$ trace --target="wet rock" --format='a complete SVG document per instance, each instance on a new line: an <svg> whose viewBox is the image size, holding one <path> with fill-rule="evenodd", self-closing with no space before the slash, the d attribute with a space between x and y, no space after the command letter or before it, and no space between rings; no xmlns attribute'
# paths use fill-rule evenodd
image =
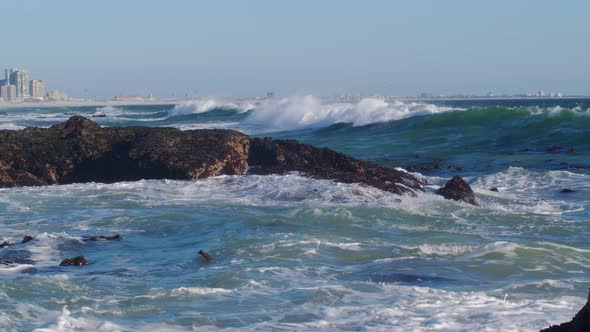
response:
<svg viewBox="0 0 590 332"><path fill-rule="evenodd" d="M243 174L247 167L249 144L248 136L232 130L195 130L183 131L173 128L123 127L102 128L94 122L81 116L73 116L67 122L55 125L49 128L28 128L21 130L0 130L0 187L78 183L85 182L104 182L131 181L143 179L199 179L211 176Z"/></svg>
<svg viewBox="0 0 590 332"><path fill-rule="evenodd" d="M31 236L28 235L24 236L24 237L21 242L21 244L27 243L33 240L34 238Z"/></svg>
<svg viewBox="0 0 590 332"><path fill-rule="evenodd" d="M470 186L465 182L463 178L459 176L455 176L445 184L445 186L437 190L436 194L440 195L447 199L466 202L470 204L478 206L478 204L476 201L475 195Z"/></svg>
<svg viewBox="0 0 590 332"><path fill-rule="evenodd" d="M201 250L197 253L206 259L207 261L211 260L211 256L206 252L205 252L202 250Z"/></svg>
<svg viewBox="0 0 590 332"><path fill-rule="evenodd" d="M7 242L9 241L5 241L1 243L0 244L0 248L2 248L12 245L12 243Z"/></svg>
<svg viewBox="0 0 590 332"><path fill-rule="evenodd" d="M199 179L221 175L242 175L249 168L252 174L284 174L290 172L299 172L308 176L348 183L361 183L398 194L420 192L424 182L405 172L385 167L373 162L362 161L326 148L320 148L300 143L294 140L273 140L269 138L250 138L246 135L232 130L195 130L183 131L173 128L133 127L119 127L103 128L89 119L79 116L73 116L66 122L47 128L28 128L21 130L0 130L0 187L29 186L92 182L110 183L120 181L132 181L144 179L178 179L182 180Z"/></svg>
<svg viewBox="0 0 590 332"><path fill-rule="evenodd" d="M463 169L462 167L454 165L450 165L446 168L453 171L462 171Z"/></svg>
<svg viewBox="0 0 590 332"><path fill-rule="evenodd" d="M496 187L491 187L493 188L489 188L489 190L495 192L499 192L499 189Z"/></svg>
<svg viewBox="0 0 590 332"><path fill-rule="evenodd" d="M565 194L563 193L574 193L575 191L575 190L567 188L563 188L559 193Z"/></svg>
<svg viewBox="0 0 590 332"><path fill-rule="evenodd" d="M550 327L541 330L541 332L581 332L590 331L590 293L586 303L583 307L573 318L571 321L558 325L554 325Z"/></svg>
<svg viewBox="0 0 590 332"><path fill-rule="evenodd" d="M449 281L450 279L440 277L432 276L424 276L408 274L393 273L389 274L380 274L371 276L370 279L372 282L383 283L429 283L436 282Z"/></svg>
<svg viewBox="0 0 590 332"><path fill-rule="evenodd" d="M385 167L372 162L362 161L326 148L320 148L298 142L294 140L273 140L269 138L250 138L249 173L256 174L285 174L291 172L298 172L316 178L333 180L346 183L363 183L380 189L398 194L412 194L416 191L422 191L424 182L406 172Z"/></svg>
<svg viewBox="0 0 590 332"><path fill-rule="evenodd" d="M118 234L117 235L111 236L105 236L99 235L101 236L96 236L85 238L82 240L87 241L99 241L118 240L123 240L123 237Z"/></svg>
<svg viewBox="0 0 590 332"><path fill-rule="evenodd" d="M60 266L80 266L89 265L89 262L83 257L85 256L76 256L78 257L71 258L67 258L63 260L60 264Z"/></svg>

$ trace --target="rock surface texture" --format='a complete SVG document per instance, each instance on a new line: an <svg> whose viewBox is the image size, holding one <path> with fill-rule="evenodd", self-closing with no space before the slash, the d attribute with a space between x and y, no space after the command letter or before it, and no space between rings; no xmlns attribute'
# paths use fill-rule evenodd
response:
<svg viewBox="0 0 590 332"><path fill-rule="evenodd" d="M445 186L441 188L436 191L437 194L441 195L447 199L459 201L463 201L477 206L476 198L474 193L469 185L459 176L455 176L445 184Z"/></svg>
<svg viewBox="0 0 590 332"><path fill-rule="evenodd" d="M60 266L82 266L89 265L89 262L83 257L85 256L76 256L78 257L71 258L67 258L63 260L60 264Z"/></svg>
<svg viewBox="0 0 590 332"><path fill-rule="evenodd" d="M74 116L64 123L47 128L29 128L17 131L0 130L0 187L33 186L82 182L103 182L107 183L145 179L196 179L225 174L229 175L243 174L246 169L249 146L249 136L230 130L208 130L182 131L172 128L126 127L102 128L92 121L80 116Z"/></svg>
<svg viewBox="0 0 590 332"><path fill-rule="evenodd" d="M320 148L300 143L295 140L273 140L269 138L251 138L250 143L250 153L249 158L250 172L256 174L283 174L296 171L315 178L324 179L331 179L346 183L363 183L380 189L398 194L411 193L417 190L421 191L424 183L409 173L402 171L385 167L375 163L362 161L326 148Z"/></svg>
<svg viewBox="0 0 590 332"><path fill-rule="evenodd" d="M398 194L412 193L423 190L424 182L406 172L381 166L377 163L362 161L326 148L320 148L290 140L273 140L269 138L250 138L246 135L232 130L197 130L181 131L175 128L119 127L102 128L94 122L81 116L74 116L66 122L47 128L28 128L16 131L0 130L0 187L33 186L87 182L102 182L107 183L145 179L174 179L189 180L221 175L242 175L249 169L252 174L282 174L290 172L298 172L314 178L329 179L346 183L361 183Z"/></svg>
<svg viewBox="0 0 590 332"><path fill-rule="evenodd" d="M590 293L588 299L586 303L582 309L575 315L571 321L558 325L554 325L545 329L541 330L541 332L585 332L590 331Z"/></svg>

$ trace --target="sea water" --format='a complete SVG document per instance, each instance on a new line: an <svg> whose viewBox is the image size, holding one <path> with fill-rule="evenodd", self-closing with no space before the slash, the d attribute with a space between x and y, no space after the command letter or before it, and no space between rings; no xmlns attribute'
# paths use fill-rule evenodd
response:
<svg viewBox="0 0 590 332"><path fill-rule="evenodd" d="M590 104L586 99L424 102L389 102L368 98L355 103L324 102L312 95L252 103L210 99L175 105L34 108L2 110L0 129L20 129L30 126L47 127L81 114L105 126L139 125L176 127L181 129L224 128L239 130L251 135L290 138L325 147L391 167L416 168L430 185L415 197L399 196L363 185L305 178L299 174L224 176L195 181L147 180L109 184L95 183L0 189L0 241L19 242L25 234L35 236L33 241L0 249L0 257L18 262L0 266L0 330L15 331L134 331L245 330L532 331L570 319L584 304L590 280ZM476 192L480 206L445 200L432 192L454 175L462 175ZM91 265L80 267L59 267L61 259L84 255ZM85 242L83 237L121 234L123 241ZM213 258L207 262L197 251L207 251ZM560 194L562 188L574 189L574 193Z"/></svg>

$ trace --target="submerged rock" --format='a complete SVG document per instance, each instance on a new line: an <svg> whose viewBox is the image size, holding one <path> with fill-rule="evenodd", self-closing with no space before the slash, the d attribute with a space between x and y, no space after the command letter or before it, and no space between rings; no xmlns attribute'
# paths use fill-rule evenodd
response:
<svg viewBox="0 0 590 332"><path fill-rule="evenodd" d="M416 190L422 191L423 182L407 172L385 167L375 163L359 160L327 148L320 148L300 143L295 140L273 140L269 138L251 138L250 143L250 151L249 160L250 172L254 174L283 174L295 171L315 178L330 179L346 183L363 183L380 189L398 194L412 193Z"/></svg>
<svg viewBox="0 0 590 332"><path fill-rule="evenodd" d="M181 131L175 128L125 127L102 128L94 122L81 116L73 116L66 122L47 128L28 128L16 131L0 129L0 187L31 186L88 182L104 182L131 181L143 179L176 179L183 180L198 179L221 175L242 175L249 168L253 174L283 174L296 171L312 177L350 183L362 183L397 194L410 193L421 189L424 182L403 171L388 168L372 162L362 161L326 148L320 148L290 140L273 140L269 138L250 138L246 135L232 130L197 130Z"/></svg>
<svg viewBox="0 0 590 332"><path fill-rule="evenodd" d="M34 238L32 236L26 235L21 242L21 244L24 244L33 240Z"/></svg>
<svg viewBox="0 0 590 332"><path fill-rule="evenodd" d="M564 188L560 190L560 193L574 193L575 191L575 190L567 188Z"/></svg>
<svg viewBox="0 0 590 332"><path fill-rule="evenodd" d="M437 282L448 281L451 279L444 278L442 277L418 275L395 273L391 274L380 274L371 276L370 279L372 282L383 283L428 283Z"/></svg>
<svg viewBox="0 0 590 332"><path fill-rule="evenodd" d="M71 258L67 258L63 260L60 264L60 266L80 266L89 265L89 262L83 257L85 256L76 256L78 257Z"/></svg>
<svg viewBox="0 0 590 332"><path fill-rule="evenodd" d="M470 204L478 206L475 195L470 186L465 182L463 178L459 176L455 176L445 184L446 185L435 192L447 199L466 202Z"/></svg>
<svg viewBox="0 0 590 332"><path fill-rule="evenodd" d="M211 260L211 256L206 252L205 252L202 250L201 250L197 253L206 259L207 261Z"/></svg>
<svg viewBox="0 0 590 332"><path fill-rule="evenodd" d="M573 318L570 322L563 323L559 325L554 325L544 329L540 332L577 332L590 331L590 292L586 303L583 307Z"/></svg>
<svg viewBox="0 0 590 332"><path fill-rule="evenodd" d="M11 245L13 244L7 241L3 241L5 242L0 243L0 248L3 248Z"/></svg>
<svg viewBox="0 0 590 332"><path fill-rule="evenodd" d="M499 192L499 189L496 187L492 187L490 188L489 189L489 190L495 192Z"/></svg>
<svg viewBox="0 0 590 332"><path fill-rule="evenodd" d="M101 235L99 236L95 236L82 239L85 241L96 241L115 240L123 240L123 237L118 234L117 235L111 236L106 236L106 237Z"/></svg>

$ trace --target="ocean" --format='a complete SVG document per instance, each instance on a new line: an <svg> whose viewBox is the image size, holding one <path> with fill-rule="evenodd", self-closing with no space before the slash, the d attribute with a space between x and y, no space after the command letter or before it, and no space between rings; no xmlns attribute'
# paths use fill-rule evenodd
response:
<svg viewBox="0 0 590 332"><path fill-rule="evenodd" d="M585 304L590 276L590 99L389 102L369 97L353 103L327 102L309 95L251 102L204 99L177 105L28 108L0 110L0 129L20 129L31 126L47 127L77 115L86 116L103 126L167 126L185 130L207 128L235 129L256 137L291 138L389 166L404 168L428 182L427 191L414 197L400 196L362 185L306 178L298 174L259 176L223 176L195 181L146 180L108 184L96 183L0 189L0 240L18 243L0 250L0 257L18 262L0 266L0 331L157 331L228 330L532 331L569 320ZM444 199L432 192L455 175L463 176L478 196L480 207ZM64 258L84 255L91 265L79 267L59 267ZM84 237L121 234L123 241L83 242ZM35 237L30 243L18 244L26 234ZM198 254L201 249L213 257L209 262ZM559 193L564 188L573 189L573 193Z"/></svg>

